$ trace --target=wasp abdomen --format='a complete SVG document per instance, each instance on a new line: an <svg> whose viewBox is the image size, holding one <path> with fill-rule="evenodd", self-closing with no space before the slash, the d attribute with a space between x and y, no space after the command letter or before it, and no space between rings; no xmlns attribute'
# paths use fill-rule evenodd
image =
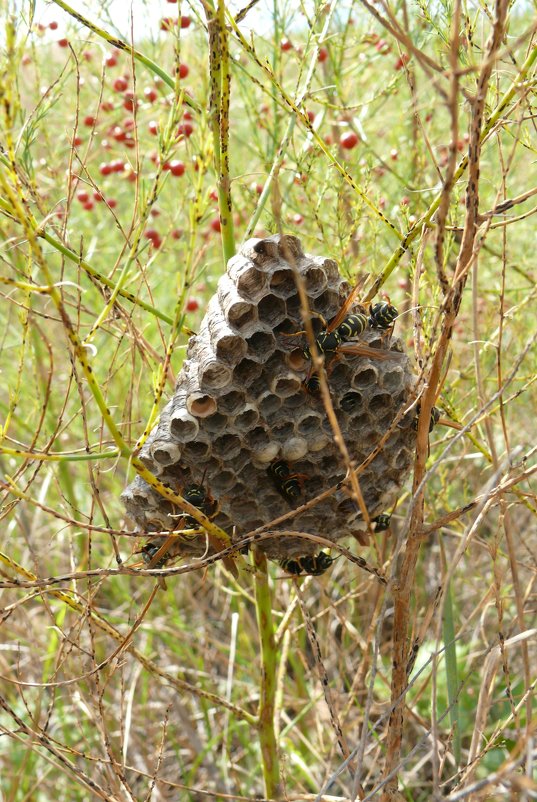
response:
<svg viewBox="0 0 537 802"><path fill-rule="evenodd" d="M150 542L144 545L141 550L142 557L143 561L147 564L151 563L152 560L160 548L160 545ZM168 558L167 554L164 554L153 567L158 569L163 568Z"/></svg>
<svg viewBox="0 0 537 802"><path fill-rule="evenodd" d="M355 313L346 317L338 327L336 330L340 337L342 342L344 342L363 333L368 324L368 318L364 315L360 313Z"/></svg>
<svg viewBox="0 0 537 802"><path fill-rule="evenodd" d="M287 559L280 562L282 569L295 576L303 575L312 575L317 576L322 574L333 564L333 559L323 551L316 555L308 555Z"/></svg>
<svg viewBox="0 0 537 802"><path fill-rule="evenodd" d="M392 305L386 302L380 302L370 306L369 326L373 328L388 329L393 323L398 316L398 310Z"/></svg>
<svg viewBox="0 0 537 802"><path fill-rule="evenodd" d="M321 331L317 336L315 340L316 347L321 354L332 353L336 351L338 347L342 342L342 339L338 329L331 332L325 331ZM302 352L305 358L310 360L311 354L309 346L305 346Z"/></svg>

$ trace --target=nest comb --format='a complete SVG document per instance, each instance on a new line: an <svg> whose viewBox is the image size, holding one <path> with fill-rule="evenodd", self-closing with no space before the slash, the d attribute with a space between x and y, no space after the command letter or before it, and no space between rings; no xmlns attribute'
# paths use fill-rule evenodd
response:
<svg viewBox="0 0 537 802"><path fill-rule="evenodd" d="M336 315L351 290L332 259L305 255L297 237L279 236L249 240L230 261L209 304L198 334L191 338L175 391L139 455L150 470L179 493L192 484L202 484L220 504L215 523L239 539L343 481L346 472L320 397L306 392L303 383L311 368L310 361L296 359L297 349L306 340L283 335L304 330L295 274L302 276L311 312L329 320ZM393 352L383 361L361 356L337 355L328 367L328 382L335 412L352 461L358 465L372 453L408 401L415 379L398 340L371 328L362 334L359 342ZM335 542L366 528L358 507L343 487L279 526L267 526L274 535L258 544L270 559L280 560L319 552L318 543L296 536L278 535L279 530L310 533ZM394 426L388 440L358 479L370 519L387 511L398 495L411 464L415 441L412 419L408 415ZM122 495L128 513L144 533L178 529L178 512L138 476ZM292 473L302 475L302 496L291 503L278 490L267 471L275 460L286 460ZM204 553L205 537L182 542L179 538L170 555Z"/></svg>

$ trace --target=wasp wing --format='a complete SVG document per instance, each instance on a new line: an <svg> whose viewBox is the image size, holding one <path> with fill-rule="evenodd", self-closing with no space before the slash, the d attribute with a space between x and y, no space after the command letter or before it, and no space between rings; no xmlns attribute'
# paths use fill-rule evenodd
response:
<svg viewBox="0 0 537 802"><path fill-rule="evenodd" d="M335 330L343 321L355 302L365 282L365 277L360 279L339 310L335 317L330 322L326 330L329 333Z"/></svg>
<svg viewBox="0 0 537 802"><path fill-rule="evenodd" d="M344 343L338 347L337 354L345 354L351 356L363 356L378 360L396 359L400 360L405 358L407 356L401 352L374 348L365 345L356 343Z"/></svg>

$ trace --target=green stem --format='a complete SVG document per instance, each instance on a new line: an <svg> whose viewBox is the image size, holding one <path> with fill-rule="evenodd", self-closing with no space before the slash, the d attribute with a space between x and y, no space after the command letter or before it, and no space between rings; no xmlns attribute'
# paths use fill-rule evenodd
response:
<svg viewBox="0 0 537 802"><path fill-rule="evenodd" d="M256 569L255 582L256 613L261 647L261 659L262 663L259 714L259 733L265 789L265 796L272 799L279 797L280 789L279 759L274 724L275 705L277 686L277 651L275 646L271 591L268 584L267 563L265 555L258 549L253 548L253 561Z"/></svg>

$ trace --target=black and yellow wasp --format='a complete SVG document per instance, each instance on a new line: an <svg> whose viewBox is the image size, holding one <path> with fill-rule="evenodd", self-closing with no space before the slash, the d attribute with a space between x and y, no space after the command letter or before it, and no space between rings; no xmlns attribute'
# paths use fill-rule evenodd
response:
<svg viewBox="0 0 537 802"><path fill-rule="evenodd" d="M168 554L171 547L181 536L175 532L159 543L148 541L141 549L142 558L149 568L162 568L169 559ZM210 518L214 517L218 511L218 504L202 485L192 484L183 490L183 498ZM186 513L179 517L177 529L199 529L200 525L193 516ZM184 534L182 539L190 539L190 535Z"/></svg>
<svg viewBox="0 0 537 802"><path fill-rule="evenodd" d="M271 463L267 470L268 473L278 491L286 500L292 503L303 494L303 487L304 481L307 477L301 474L292 473L288 463L283 460L278 460Z"/></svg>
<svg viewBox="0 0 537 802"><path fill-rule="evenodd" d="M388 302L380 302L370 307L368 316L364 307L360 307L359 311L349 313L362 287L359 283L349 295L334 318L327 325L324 320L324 328L315 335L315 345L319 353L325 356L334 356L336 352L369 357L373 359L382 360L402 356L397 353L370 347L362 343L348 343L352 339L358 337L368 328L387 330L392 326L398 314L397 309ZM308 343L302 349L302 354L305 359L311 359L311 351ZM318 389L314 384L314 392ZM295 334L304 334L303 331Z"/></svg>
<svg viewBox="0 0 537 802"><path fill-rule="evenodd" d="M323 574L332 564L334 560L327 554L321 551L316 555L307 555L290 558L280 561L280 566L288 573L294 576L305 575L309 575L318 576Z"/></svg>

